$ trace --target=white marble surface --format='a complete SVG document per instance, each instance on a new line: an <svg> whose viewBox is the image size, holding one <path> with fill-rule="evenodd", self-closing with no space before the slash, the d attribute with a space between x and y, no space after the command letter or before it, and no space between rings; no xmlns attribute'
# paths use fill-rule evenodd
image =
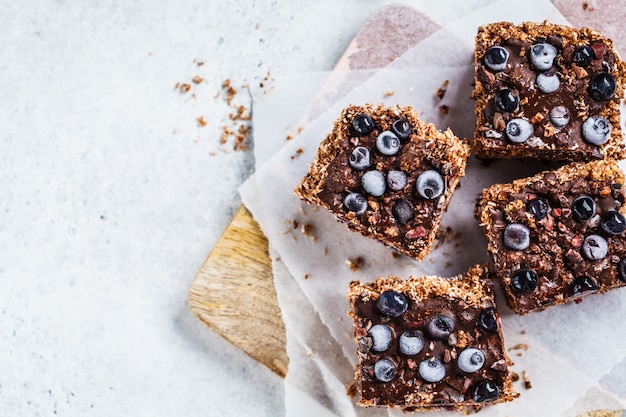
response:
<svg viewBox="0 0 626 417"><path fill-rule="evenodd" d="M253 169L253 152L225 152L218 140L232 110L217 93L224 79L230 79L235 87L260 82L268 74L330 70L368 16L390 1L188 1L114 1L82 2L61 0L24 2L10 1L0 3L0 284L0 416L132 416L280 415L284 409L282 381L196 321L187 309L187 291L198 270L241 202L236 190ZM443 19L482 2L441 2L418 4ZM193 90L184 95L173 89L177 82L190 82ZM249 106L248 96L239 92L235 101ZM203 128L195 122L200 115L208 122ZM205 80L198 85L190 81L196 74Z"/></svg>

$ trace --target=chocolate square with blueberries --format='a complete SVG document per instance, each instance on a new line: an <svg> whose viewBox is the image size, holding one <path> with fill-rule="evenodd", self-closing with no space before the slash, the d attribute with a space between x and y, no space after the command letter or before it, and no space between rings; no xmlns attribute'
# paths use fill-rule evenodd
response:
<svg viewBox="0 0 626 417"><path fill-rule="evenodd" d="M574 162L553 171L542 172L532 177L515 180L509 184L496 184L484 190L476 206L476 215L488 241L488 251L492 257L495 273L500 281L508 303L516 313L522 314L579 299L589 294L600 293L626 285L626 211L624 190L625 175L614 161L593 161L588 163Z"/></svg>
<svg viewBox="0 0 626 417"><path fill-rule="evenodd" d="M470 147L467 142L456 137L450 130L438 131L434 125L422 122L411 107L377 107L367 104L362 106L351 106L343 110L332 131L320 144L315 160L295 191L302 200L324 207L352 230L377 240L417 260L423 259L429 252L436 235L441 218L460 179L464 174Z"/></svg>
<svg viewBox="0 0 626 417"><path fill-rule="evenodd" d="M485 405L511 401L519 395L513 390L507 363L499 316L496 309L493 290L486 267L476 265L466 273L452 278L445 278L433 276L411 277L405 280L397 277L380 278L371 283L352 282L348 294L351 309L349 313L354 322L358 361L356 372L356 383L360 406L394 407L409 411L444 408L461 410L478 409Z"/></svg>
<svg viewBox="0 0 626 417"><path fill-rule="evenodd" d="M620 59L611 40L588 28L575 29L564 25L525 23L517 26L506 21L480 27L476 38L475 61L475 87L473 95L476 101L475 111L477 119L474 140L476 156L483 159L502 158L531 158L553 161L586 161L609 158L622 159L626 156L620 124L619 102L624 96L624 85L626 78L626 65Z"/></svg>

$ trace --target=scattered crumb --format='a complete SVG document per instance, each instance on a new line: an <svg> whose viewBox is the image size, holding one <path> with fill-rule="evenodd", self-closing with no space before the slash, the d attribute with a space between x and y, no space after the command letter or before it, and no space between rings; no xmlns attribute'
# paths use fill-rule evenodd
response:
<svg viewBox="0 0 626 417"><path fill-rule="evenodd" d="M402 256L402 254L396 251L392 251L391 253L391 257L395 259L403 257Z"/></svg>
<svg viewBox="0 0 626 417"><path fill-rule="evenodd" d="M271 73L269 69L267 73L267 74L259 84L259 87L264 89L263 94L267 94L273 91L274 85L274 81L272 77L271 78Z"/></svg>
<svg viewBox="0 0 626 417"><path fill-rule="evenodd" d="M293 139L295 137L291 134L289 134L286 136L286 140L289 141Z"/></svg>
<svg viewBox="0 0 626 417"><path fill-rule="evenodd" d="M194 59L193 62L194 63L199 67L205 64L204 63L203 61L200 61L196 59Z"/></svg>
<svg viewBox="0 0 626 417"><path fill-rule="evenodd" d="M447 87L449 84L449 80L445 80L441 86L438 89L435 94L438 99L441 100L443 99L447 91Z"/></svg>
<svg viewBox="0 0 626 417"><path fill-rule="evenodd" d="M524 387L528 390L532 388L532 385L530 380L528 376L526 371L524 370L522 373L523 377Z"/></svg>
<svg viewBox="0 0 626 417"><path fill-rule="evenodd" d="M291 158L293 160L298 156L302 154L304 152L303 148L298 148L296 151L295 155L292 155Z"/></svg>
<svg viewBox="0 0 626 417"><path fill-rule="evenodd" d="M309 274L305 274L304 277L305 280L308 280L309 276Z"/></svg>
<svg viewBox="0 0 626 417"><path fill-rule="evenodd" d="M582 3L582 6L583 10L587 10L589 6L588 1L587 3L586 1Z"/></svg>
<svg viewBox="0 0 626 417"><path fill-rule="evenodd" d="M198 125L203 127L207 125L207 123L203 116L199 116L196 120L198 124Z"/></svg>
<svg viewBox="0 0 626 417"><path fill-rule="evenodd" d="M229 106L237 93L237 91L231 84L231 83L230 79L225 79L222 84L222 88L226 93L225 100Z"/></svg>
<svg viewBox="0 0 626 417"><path fill-rule="evenodd" d="M313 226L310 224L303 224L301 228L301 231L304 236L309 237L314 243L316 240L316 236L311 233L313 229Z"/></svg>
<svg viewBox="0 0 626 417"><path fill-rule="evenodd" d="M199 83L203 82L203 78L197 75L193 77L192 81L196 84L201 84Z"/></svg>
<svg viewBox="0 0 626 417"><path fill-rule="evenodd" d="M524 350L524 351L528 350L529 347L528 344L522 343L520 343L513 346L508 349L509 351L518 350Z"/></svg>
<svg viewBox="0 0 626 417"><path fill-rule="evenodd" d="M357 393L356 382L354 381L347 385L346 386L346 393L350 398L355 397Z"/></svg>
<svg viewBox="0 0 626 417"><path fill-rule="evenodd" d="M440 105L439 108L439 113L444 115L449 113L449 106L445 105Z"/></svg>
<svg viewBox="0 0 626 417"><path fill-rule="evenodd" d="M524 329L523 328L520 332L520 334L525 335L526 334L526 330Z"/></svg>
<svg viewBox="0 0 626 417"><path fill-rule="evenodd" d="M519 374L518 374L515 372L511 371L511 375L510 376L512 381L515 382L519 380L520 378Z"/></svg>
<svg viewBox="0 0 626 417"><path fill-rule="evenodd" d="M388 91L385 91L384 95L385 97L389 97L394 95L394 91L390 90L386 90Z"/></svg>
<svg viewBox="0 0 626 417"><path fill-rule="evenodd" d="M214 151L210 151L209 154L211 156L215 156L218 154Z"/></svg>
<svg viewBox="0 0 626 417"><path fill-rule="evenodd" d="M323 255L327 255L328 251L328 249L329 248L325 247L323 249Z"/></svg>
<svg viewBox="0 0 626 417"><path fill-rule="evenodd" d="M357 257L355 258L346 260L346 264L348 265L351 270L357 272L361 267L363 263L363 259L361 257Z"/></svg>
<svg viewBox="0 0 626 417"><path fill-rule="evenodd" d="M189 92L191 88L190 84L185 83L181 83L183 84L180 84L180 88L181 92L185 93ZM178 86L178 83L177 84Z"/></svg>

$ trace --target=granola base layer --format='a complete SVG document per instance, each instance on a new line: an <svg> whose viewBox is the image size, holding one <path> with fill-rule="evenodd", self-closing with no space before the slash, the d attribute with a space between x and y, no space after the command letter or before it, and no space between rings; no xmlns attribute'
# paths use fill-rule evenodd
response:
<svg viewBox="0 0 626 417"><path fill-rule="evenodd" d="M389 107L367 104L360 106L352 105L343 110L339 118L335 121L333 130L321 143L310 169L294 192L303 200L323 207L332 213L352 230L379 241L388 246L417 260L422 260L428 253L435 238L441 218L460 179L464 174L470 147L467 141L458 139L451 130L439 131L431 124L420 121L415 111L410 107L393 106ZM372 137L383 131L391 129L393 122L401 118L406 119L413 130L397 156L389 164L379 159L375 164L375 168L399 169L407 173L408 182L404 190L377 197L367 196L368 207L365 213L361 215L346 211L342 205L343 198L348 192L360 189L359 174L352 172L348 163L349 151L365 141L351 131L351 122L358 114L369 113L376 124ZM440 198L421 201L415 197L415 175L429 168L438 170L445 178L445 190ZM414 219L406 224L395 221L391 211L392 203L404 197L412 199ZM345 190L334 190L339 185L345 186Z"/></svg>
<svg viewBox="0 0 626 417"><path fill-rule="evenodd" d="M500 322L496 312L497 331L486 332L477 326L477 317L483 309L495 308L493 289L486 266L477 265L464 274L451 278L432 276L411 277L405 280L397 277L379 278L371 283L352 282L347 295L351 308L349 315L354 322L358 361L355 376L357 391L360 396L358 404L365 407L382 407L399 408L408 411L423 411L437 409L464 410L477 410L485 405L511 401L519 396L513 389L507 365L508 361L503 341ZM384 317L376 308L376 301L384 291L394 291L407 295L409 302L408 310L399 318ZM394 339L390 347L382 353L362 348L372 326L381 323L387 324L393 328ZM426 337L424 349L416 355L406 356L392 345L405 329L416 330ZM478 348L485 352L486 361L482 369L473 373L462 373L455 363L458 354L467 347ZM439 312L454 318L457 324L455 332L446 340L429 339L428 320ZM431 383L422 380L418 370L419 361L435 356L446 364L446 376L441 382ZM476 402L471 397L472 386L485 378L496 381L499 391L498 400L486 402ZM372 374L373 363L382 358L389 359L398 365L398 372L391 382L379 382Z"/></svg>
<svg viewBox="0 0 626 417"><path fill-rule="evenodd" d="M624 174L614 161L593 161L588 163L574 162L553 171L546 171L531 177L516 180L508 184L497 184L483 190L477 202L475 212L488 242L488 251L492 259L496 277L500 282L508 304L516 313L521 314L572 301L594 293L602 293L626 284L619 276L618 265L626 255L626 232L616 236L607 236L598 225L600 214L613 210L626 215L624 192L626 181ZM503 230L508 223L524 223L530 230L530 246L522 251L510 250L503 246ZM514 291L511 286L514 270L529 268L538 272L537 288L528 294ZM597 214L586 222L582 222L574 218L570 204L581 195L588 195L596 200ZM604 236L608 244L608 253L601 260L588 260L583 250L584 238L592 234ZM527 210L528 201L539 197L545 199L550 206L545 217L538 220ZM597 289L575 293L571 292L573 283L579 276L588 276L596 283Z"/></svg>
<svg viewBox="0 0 626 417"><path fill-rule="evenodd" d="M619 111L620 100L624 97L624 86L626 82L626 64L620 60L612 41L598 32L588 28L575 29L567 26L553 24L528 22L518 25L508 22L499 22L480 27L476 38L475 61L475 88L473 93L476 103L475 111L477 116L474 143L476 156L482 159L509 158L531 158L556 161L585 161L608 158L621 159L626 157ZM555 61L556 72L561 80L561 86L557 93L566 98L565 89L582 89L581 85L588 82L591 69L566 65L563 54L571 54L576 46L597 43L606 45L604 57L611 57L610 73L616 80L615 96L601 104L593 101L589 94L574 93L567 101L574 104L576 112L572 111L570 124L572 129L555 127L549 120L548 113L551 109L537 105L531 114L524 112L524 105L513 115L505 114L497 120L486 117L485 110L494 100L495 90L514 85L526 89L534 80L524 80L524 72L530 71L527 63L517 72L507 68L507 73L489 71L482 63L486 51L489 47L506 43L515 44L514 38L528 44L541 40L562 45ZM601 146L590 145L574 134L574 130L579 130L583 119L589 115L592 107L591 115L604 117L611 125L610 139ZM531 120L534 129L533 136L524 143L512 143L506 138L505 123L514 116ZM537 93L546 100L546 94Z"/></svg>

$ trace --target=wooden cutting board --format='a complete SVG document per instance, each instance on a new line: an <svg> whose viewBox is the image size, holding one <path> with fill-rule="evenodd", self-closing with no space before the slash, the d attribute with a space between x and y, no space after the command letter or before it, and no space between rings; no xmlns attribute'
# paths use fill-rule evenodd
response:
<svg viewBox="0 0 626 417"><path fill-rule="evenodd" d="M191 285L188 301L192 313L215 332L282 377L286 375L288 363L286 351L285 330L275 292L271 262L268 252L268 242L250 212L242 205L206 260ZM352 41L334 69L343 71L382 68L411 47L441 27L421 13L407 6L391 5L378 11L368 19ZM266 337L257 338L258 329L262 329Z"/></svg>

